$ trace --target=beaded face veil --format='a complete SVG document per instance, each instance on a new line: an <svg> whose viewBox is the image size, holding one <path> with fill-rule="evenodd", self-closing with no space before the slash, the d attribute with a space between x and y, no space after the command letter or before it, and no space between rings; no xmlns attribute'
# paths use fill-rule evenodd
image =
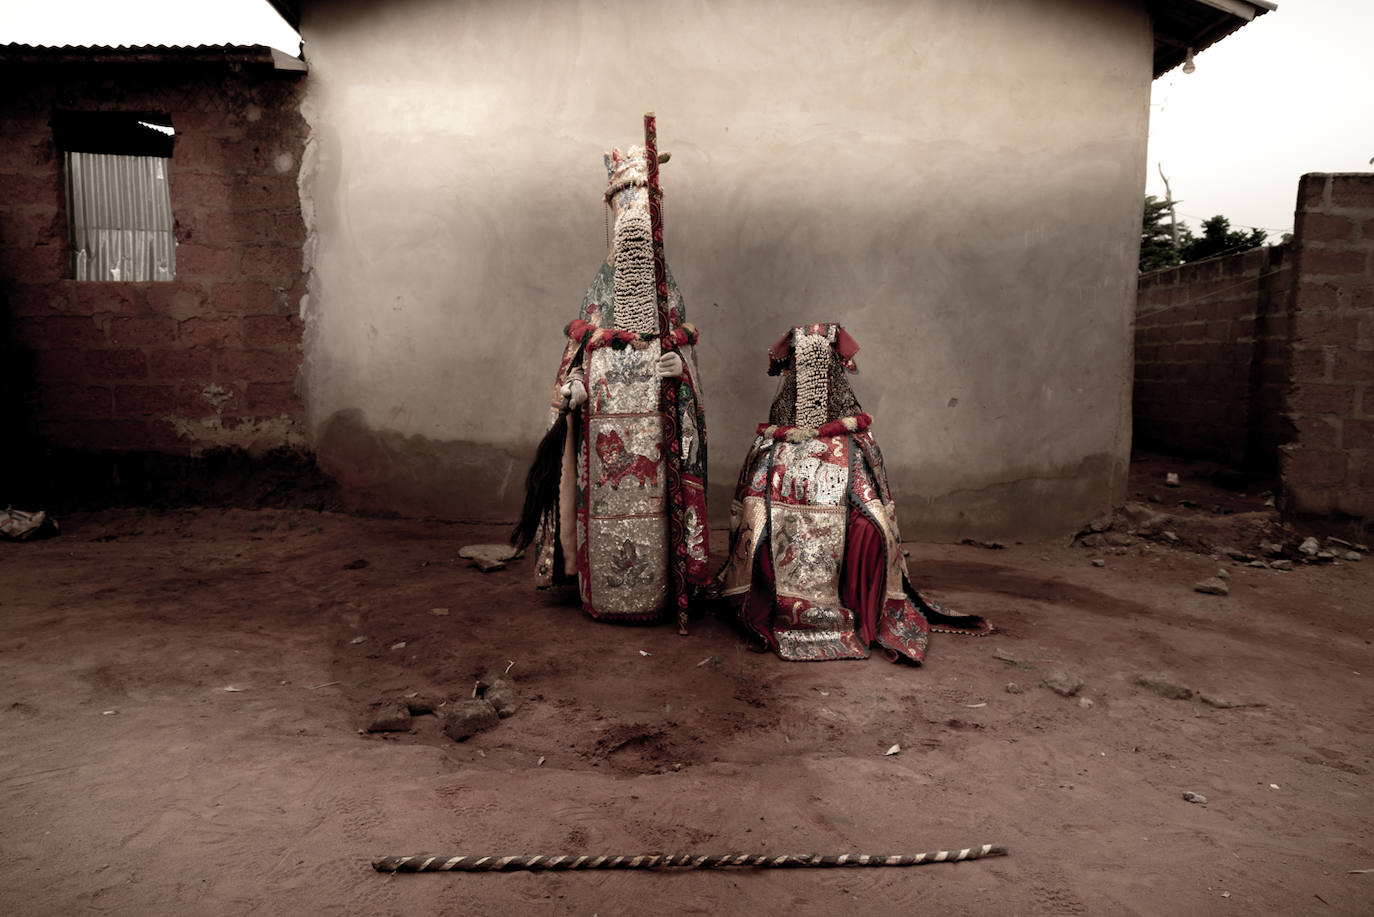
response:
<svg viewBox="0 0 1374 917"><path fill-rule="evenodd" d="M653 242L648 193L648 165L644 148L632 145L625 155L616 148L605 154L608 182L605 201L615 212L612 248L614 263L614 324L617 329L646 334L658 332L658 325L653 256Z"/></svg>
<svg viewBox="0 0 1374 917"><path fill-rule="evenodd" d="M843 417L856 415L862 411L844 373L858 372L854 358L859 346L842 327L835 323L817 323L793 327L769 351L769 374L782 376L779 389L770 411L770 424L814 428Z"/></svg>

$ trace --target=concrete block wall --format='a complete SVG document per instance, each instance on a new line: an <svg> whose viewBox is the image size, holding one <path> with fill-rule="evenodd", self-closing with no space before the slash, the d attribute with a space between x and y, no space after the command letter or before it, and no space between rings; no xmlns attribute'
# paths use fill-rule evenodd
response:
<svg viewBox="0 0 1374 917"><path fill-rule="evenodd" d="M1136 365L1133 403L1135 446L1188 457L1202 457L1267 469L1277 466L1277 447L1286 434L1279 413L1286 381L1287 298L1291 281L1290 260L1285 246L1275 246L1145 274L1139 281L1135 335Z"/></svg>
<svg viewBox="0 0 1374 917"><path fill-rule="evenodd" d="M1297 516L1322 515L1374 521L1374 173L1327 174L1313 173L1302 177L1297 201L1291 331L1292 375L1287 410L1296 430L1294 440L1281 449L1285 510Z"/></svg>
<svg viewBox="0 0 1374 917"><path fill-rule="evenodd" d="M8 333L6 383L15 399L6 417L52 446L91 450L141 450L190 455L219 445L256 450L303 444L301 402L294 387L300 364L303 228L297 183L305 127L299 112L300 79L219 66L126 64L98 69L69 65L12 67L5 80L23 80L25 93L6 93L0 110L0 308ZM176 131L170 178L177 242L176 280L170 282L81 282L71 281L61 154L54 146L50 117L55 110L148 110L169 113Z"/></svg>

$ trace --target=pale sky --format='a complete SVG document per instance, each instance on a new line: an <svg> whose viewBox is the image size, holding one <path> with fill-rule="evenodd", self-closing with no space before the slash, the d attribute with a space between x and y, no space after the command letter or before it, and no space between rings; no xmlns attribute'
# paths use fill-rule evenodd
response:
<svg viewBox="0 0 1374 917"><path fill-rule="evenodd" d="M1184 75L1178 67L1154 81L1146 193L1165 196L1157 166L1162 163L1183 220L1196 231L1203 220L1221 212L1236 226L1256 226L1270 231L1272 242L1292 227L1298 180L1306 172L1374 172L1374 80L1370 80L1374 50L1374 0L1278 0L1278 9L1263 15L1195 58L1196 72Z"/></svg>
<svg viewBox="0 0 1374 917"><path fill-rule="evenodd" d="M1374 100L1368 60L1374 55L1374 0L1278 0L1280 6L1196 57L1196 72L1184 75L1178 67L1155 81L1152 96L1146 193L1165 196L1157 166L1163 164L1184 221L1197 230L1202 220L1221 212L1235 225L1269 229L1272 239L1291 229L1298 178L1305 172L1374 171ZM300 38L264 0L0 0L0 43L57 44L266 44L296 55Z"/></svg>

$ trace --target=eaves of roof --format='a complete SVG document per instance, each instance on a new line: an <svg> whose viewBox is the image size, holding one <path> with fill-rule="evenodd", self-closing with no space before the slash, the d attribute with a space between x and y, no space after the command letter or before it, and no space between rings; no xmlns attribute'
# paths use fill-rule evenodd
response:
<svg viewBox="0 0 1374 917"><path fill-rule="evenodd" d="M0 46L0 65L157 65L198 64L224 67L231 70L250 68L267 68L287 74L304 73L307 69L306 61L266 45L134 46L47 46L7 44Z"/></svg>
<svg viewBox="0 0 1374 917"><path fill-rule="evenodd" d="M1226 37L1261 15L1277 9L1277 4L1268 0L1149 0L1148 5L1153 20L1154 36L1154 74L1156 78L1186 61L1190 52L1195 54Z"/></svg>

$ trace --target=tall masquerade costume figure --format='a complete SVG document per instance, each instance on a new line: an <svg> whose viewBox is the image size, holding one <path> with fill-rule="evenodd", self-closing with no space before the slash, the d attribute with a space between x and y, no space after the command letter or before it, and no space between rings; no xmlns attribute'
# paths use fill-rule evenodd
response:
<svg viewBox="0 0 1374 917"><path fill-rule="evenodd" d="M694 349L699 333L687 320L683 300L663 258L655 126L652 114L645 115L646 145L604 155L609 181L604 202L614 211L613 242L583 301L579 316L565 330L568 339L556 378L552 403L554 422L540 455L561 449L561 461L544 459L557 470L553 476L542 471L538 456L528 481L525 513L512 541L535 544L534 568L537 586L578 583L583 609L594 618L617 621L654 621L675 616L685 633L688 591L709 581L705 494L707 456L704 414ZM534 495L552 489L540 476L557 478L557 501Z"/></svg>
<svg viewBox="0 0 1374 917"><path fill-rule="evenodd" d="M777 397L745 460L732 506L730 559L717 576L723 595L749 634L789 661L866 658L875 643L891 660L923 661L931 630L979 635L992 631L984 619L956 614L916 591L910 584L895 511L881 454L869 430L872 418L861 409L844 374L856 371L857 344L839 324L827 323L794 327L769 350L769 374L783 376Z"/></svg>

